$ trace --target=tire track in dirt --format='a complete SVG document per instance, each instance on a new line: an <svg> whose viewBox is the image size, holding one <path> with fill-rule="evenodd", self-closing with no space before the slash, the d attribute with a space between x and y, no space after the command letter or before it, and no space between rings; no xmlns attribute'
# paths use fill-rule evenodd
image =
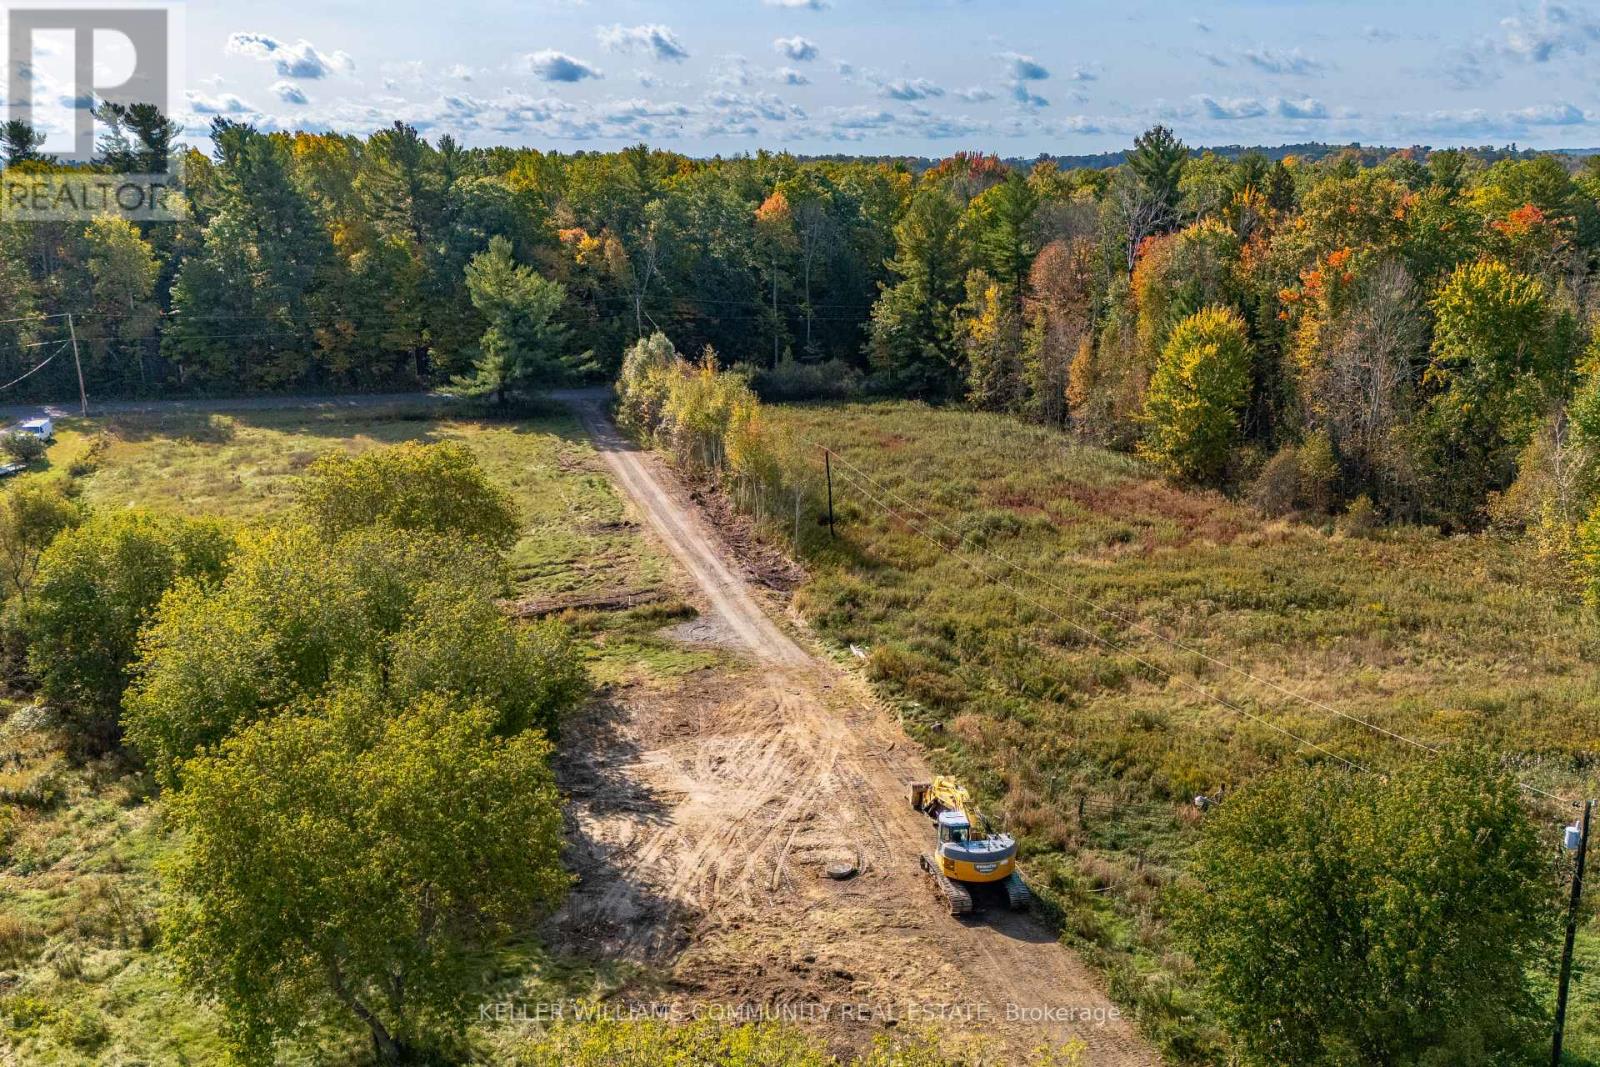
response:
<svg viewBox="0 0 1600 1067"><path fill-rule="evenodd" d="M917 862L932 841L929 825L905 803L904 782L929 773L919 752L858 678L809 653L770 617L676 480L655 458L628 444L605 417L602 397L570 397L611 476L645 518L751 661L747 666L692 675L671 690L623 687L605 716L572 725L561 755L580 885L554 923L559 942L663 969L682 1004L709 1002L748 1007L813 1006L807 1020L839 1047L859 1046L885 1025L885 1015L969 1035L975 1063L1019 1063L1038 1048L1081 1040L1088 1065L1156 1065L1161 1060L1117 1013L1088 967L1032 918L1003 912L964 922L944 913ZM857 864L856 877L838 882L825 876L828 865Z"/></svg>

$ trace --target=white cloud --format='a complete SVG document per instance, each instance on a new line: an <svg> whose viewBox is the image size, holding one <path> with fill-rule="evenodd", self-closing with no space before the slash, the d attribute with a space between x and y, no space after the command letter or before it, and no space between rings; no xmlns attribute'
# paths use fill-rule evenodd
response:
<svg viewBox="0 0 1600 1067"><path fill-rule="evenodd" d="M661 24L643 24L630 27L616 24L596 30L600 43L609 51L651 55L659 61L681 62L689 57L689 53L671 29Z"/></svg>
<svg viewBox="0 0 1600 1067"><path fill-rule="evenodd" d="M1043 80L1050 78L1050 72L1030 56L1012 52L1001 54L1000 58L1008 64L1010 77L1018 81Z"/></svg>
<svg viewBox="0 0 1600 1067"><path fill-rule="evenodd" d="M294 105L305 105L309 102L306 94L300 87L289 81L282 80L273 84L269 89L282 102Z"/></svg>
<svg viewBox="0 0 1600 1067"><path fill-rule="evenodd" d="M773 47L778 53L792 60L803 62L815 60L819 54L819 49L816 43L803 36L797 35L787 38L778 38L774 40Z"/></svg>
<svg viewBox="0 0 1600 1067"><path fill-rule="evenodd" d="M706 103L724 119L742 122L752 122L759 119L778 122L806 118L805 111L797 106L789 104L772 93L744 93L725 91L716 91L705 96Z"/></svg>
<svg viewBox="0 0 1600 1067"><path fill-rule="evenodd" d="M1026 82L1018 80L1012 85L1011 94L1013 99L1024 108L1035 109L1049 106L1049 101L1045 98L1031 92L1028 88Z"/></svg>
<svg viewBox="0 0 1600 1067"><path fill-rule="evenodd" d="M892 99L907 101L919 100L943 96L945 92L943 88L924 78L900 79L884 83L880 88L881 94Z"/></svg>
<svg viewBox="0 0 1600 1067"><path fill-rule="evenodd" d="M797 69L788 67L781 67L772 72L774 79L784 84L794 86L810 85L810 79Z"/></svg>
<svg viewBox="0 0 1600 1067"><path fill-rule="evenodd" d="M830 6L829 0L762 0L767 6L786 9L800 9L820 11Z"/></svg>
<svg viewBox="0 0 1600 1067"><path fill-rule="evenodd" d="M230 35L225 46L226 53L272 62L279 77L316 80L335 73L348 74L354 72L354 63L349 55L340 51L325 54L303 39L291 45L269 35L252 32L237 32Z"/></svg>
<svg viewBox="0 0 1600 1067"><path fill-rule="evenodd" d="M973 86L953 91L953 95L960 99L972 103L979 103L991 101L997 97L994 91L982 86Z"/></svg>
<svg viewBox="0 0 1600 1067"><path fill-rule="evenodd" d="M1600 21L1586 11L1550 0L1544 0L1532 16L1514 16L1503 19L1501 25L1504 35L1501 48L1505 53L1522 60L1544 64L1562 53L1583 54L1590 44L1600 41Z"/></svg>
<svg viewBox="0 0 1600 1067"><path fill-rule="evenodd" d="M210 95L191 90L185 93L190 110L199 115L229 115L249 113L254 110L248 104L235 94L229 93Z"/></svg>
<svg viewBox="0 0 1600 1067"><path fill-rule="evenodd" d="M1590 117L1581 109L1571 103L1561 103L1546 105L1532 106L1508 112L1508 117L1531 125L1548 125L1552 126L1581 125L1590 121Z"/></svg>
<svg viewBox="0 0 1600 1067"><path fill-rule="evenodd" d="M996 57L1003 62L1012 99L1024 109L1033 110L1049 106L1049 101L1043 97L1034 93L1029 87L1030 82L1046 80L1051 77L1051 72L1031 56L1013 52L1004 52Z"/></svg>
<svg viewBox="0 0 1600 1067"><path fill-rule="evenodd" d="M1286 50L1262 46L1257 48L1245 50L1242 54L1245 61L1258 69L1268 73L1283 75L1308 75L1324 69L1324 63L1306 54L1298 47Z"/></svg>
<svg viewBox="0 0 1600 1067"><path fill-rule="evenodd" d="M585 61L558 51L547 49L524 56L522 61L526 70L545 81L574 83L587 79L597 79L604 76L600 70Z"/></svg>
<svg viewBox="0 0 1600 1067"><path fill-rule="evenodd" d="M1328 110L1320 100L1307 97L1299 100L1280 99L1276 101L1275 109L1279 115L1285 118L1301 120L1319 120L1328 118Z"/></svg>
<svg viewBox="0 0 1600 1067"><path fill-rule="evenodd" d="M1268 107L1259 100L1252 98L1225 98L1219 99L1203 93L1193 98L1208 118L1221 121L1232 121L1262 117L1268 113Z"/></svg>

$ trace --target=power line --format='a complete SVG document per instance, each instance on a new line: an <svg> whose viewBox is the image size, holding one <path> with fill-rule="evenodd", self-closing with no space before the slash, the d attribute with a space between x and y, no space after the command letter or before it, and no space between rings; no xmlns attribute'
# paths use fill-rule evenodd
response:
<svg viewBox="0 0 1600 1067"><path fill-rule="evenodd" d="M1099 604L1090 598L1063 587L999 554L978 546L977 551L1022 575L1172 647L1307 704L1387 737L1435 755L1441 755L1441 749L1343 711L1229 663L1162 633L1147 625ZM970 537L897 493L830 448L797 433L800 439L815 447L822 448L848 470L911 510L955 536L962 545ZM1565 804L1567 799L1519 779L1519 788ZM1029 598L1023 598L1062 619L1060 614ZM921 530L901 516L897 516L920 534ZM1225 706L1234 707L1226 701L1217 698ZM1162 670L1170 678L1177 678L1172 673ZM933 541L943 549L943 542ZM861 488L853 479L851 484Z"/></svg>
<svg viewBox="0 0 1600 1067"><path fill-rule="evenodd" d="M17 378L0 386L0 390L8 389L26 379L52 362L67 346L70 342L61 342L56 351L43 361Z"/></svg>
<svg viewBox="0 0 1600 1067"><path fill-rule="evenodd" d="M51 319L64 318L71 313L53 313L51 314L46 314L26 316L6 319L0 319L0 325L27 322L40 322Z"/></svg>

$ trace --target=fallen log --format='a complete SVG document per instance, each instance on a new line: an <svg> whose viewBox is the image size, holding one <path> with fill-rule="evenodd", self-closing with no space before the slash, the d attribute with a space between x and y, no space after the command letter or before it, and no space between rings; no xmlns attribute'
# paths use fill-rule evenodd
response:
<svg viewBox="0 0 1600 1067"><path fill-rule="evenodd" d="M602 590L597 592L565 594L508 602L504 605L506 612L516 618L538 618L558 614L568 610L623 610L667 599L667 592L659 588L638 588L640 589Z"/></svg>

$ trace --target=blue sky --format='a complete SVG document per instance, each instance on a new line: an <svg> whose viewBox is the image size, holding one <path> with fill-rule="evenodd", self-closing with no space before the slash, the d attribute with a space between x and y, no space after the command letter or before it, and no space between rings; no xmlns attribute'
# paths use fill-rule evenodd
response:
<svg viewBox="0 0 1600 1067"><path fill-rule="evenodd" d="M653 3L567 0L354 3L349 0L210 0L187 7L187 81L192 125L220 112L272 127L367 131L398 118L475 145L506 143L558 148L609 148L642 140L694 154L770 149L939 155L964 147L1020 156L1118 149L1152 122L1166 122L1192 145L1315 141L1445 145L1512 142L1541 147L1600 145L1600 2L1491 3L1478 0L1289 0L1198 4L1140 0L1105 4L945 0L710 0Z"/></svg>

